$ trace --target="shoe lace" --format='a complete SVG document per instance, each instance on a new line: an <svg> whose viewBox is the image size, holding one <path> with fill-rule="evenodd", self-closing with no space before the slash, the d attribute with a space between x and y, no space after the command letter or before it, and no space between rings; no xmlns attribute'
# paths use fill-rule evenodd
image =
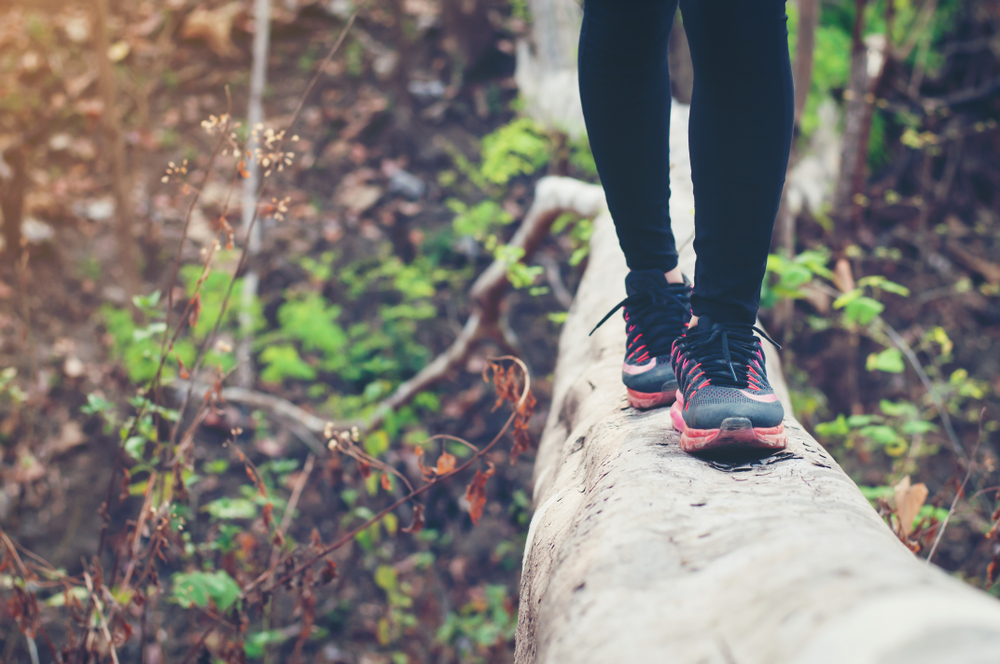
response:
<svg viewBox="0 0 1000 664"><path fill-rule="evenodd" d="M591 331L590 336L620 309L625 307L629 332L627 333L628 345L631 352L633 341L642 334L646 348L645 352L650 358L669 354L674 340L682 335L686 327L686 318L689 311L689 296L690 286L683 284L668 284L668 289L645 290L636 292L628 296L612 308Z"/></svg>
<svg viewBox="0 0 1000 664"><path fill-rule="evenodd" d="M754 331L780 350L781 346L767 335L763 330L753 325L738 323L716 323L702 332L697 326L678 339L678 343L700 364L700 368L712 384L732 387L745 388L749 386L748 376L750 360L760 350L760 339L754 335Z"/></svg>

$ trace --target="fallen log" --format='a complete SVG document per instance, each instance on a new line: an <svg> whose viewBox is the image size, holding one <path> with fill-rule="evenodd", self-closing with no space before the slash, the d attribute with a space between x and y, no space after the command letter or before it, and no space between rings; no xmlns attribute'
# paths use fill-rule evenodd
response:
<svg viewBox="0 0 1000 664"><path fill-rule="evenodd" d="M605 325L588 338L592 324L624 296L625 265L608 214L596 218L590 260L561 334L551 409L540 444L534 474L534 514L524 550L515 659L518 664L573 664L630 662L788 664L981 664L1000 662L1000 602L917 558L901 543L839 466L793 417L787 417L788 451L767 459L737 463L714 463L682 453L666 409L640 413L628 407L619 372L625 338L620 326ZM685 272L693 275L693 218L685 135L686 107L674 106L672 212ZM767 358L775 386L790 412L778 360L773 352Z"/></svg>

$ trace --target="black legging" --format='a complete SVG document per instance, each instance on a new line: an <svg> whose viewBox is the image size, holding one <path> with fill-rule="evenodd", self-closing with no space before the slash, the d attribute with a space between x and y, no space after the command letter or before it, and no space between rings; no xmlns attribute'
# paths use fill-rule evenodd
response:
<svg viewBox="0 0 1000 664"><path fill-rule="evenodd" d="M682 19L690 45L694 69L694 86L689 131L692 175L696 205L694 247L698 257L692 311L719 321L753 323L759 306L760 289L789 155L794 107L784 0L680 0ZM677 265L677 252L669 221L669 122L671 98L667 60L668 39L679 0L586 0L579 50L580 93L591 147L629 268L671 270Z"/></svg>

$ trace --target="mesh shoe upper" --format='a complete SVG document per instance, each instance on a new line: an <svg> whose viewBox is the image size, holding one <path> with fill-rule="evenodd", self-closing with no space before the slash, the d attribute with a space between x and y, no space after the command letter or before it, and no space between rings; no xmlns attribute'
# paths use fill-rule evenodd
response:
<svg viewBox="0 0 1000 664"><path fill-rule="evenodd" d="M676 381L670 362L670 352L673 341L683 333L690 318L690 302L691 286L687 279L681 284L668 283L662 271L656 270L630 271L626 278L626 298L619 303L595 326L594 330L608 320L619 308L623 308L627 335L626 354L623 366L623 381L628 389L643 393L656 393L676 390Z"/></svg>
<svg viewBox="0 0 1000 664"><path fill-rule="evenodd" d="M725 418L742 417L749 419L754 427L775 427L783 421L784 411L768 381L760 339L754 335L755 331L777 346L761 329L745 324L717 323L704 316L699 318L697 326L688 330L673 346L672 358L683 400L682 415L687 426L694 429L717 429Z"/></svg>

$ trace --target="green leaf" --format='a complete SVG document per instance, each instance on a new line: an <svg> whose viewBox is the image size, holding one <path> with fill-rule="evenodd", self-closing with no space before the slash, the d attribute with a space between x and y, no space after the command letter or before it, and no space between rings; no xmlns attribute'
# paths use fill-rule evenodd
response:
<svg viewBox="0 0 1000 664"><path fill-rule="evenodd" d="M815 428L817 435L824 437L841 438L847 436L850 431L850 428L844 415L840 414L834 421L817 424Z"/></svg>
<svg viewBox="0 0 1000 664"><path fill-rule="evenodd" d="M302 342L304 351L318 351L326 358L340 355L348 342L347 334L336 322L342 312L341 308L335 305L328 305L320 293L310 293L300 299L296 299L285 302L278 310L278 320L284 337Z"/></svg>
<svg viewBox="0 0 1000 664"><path fill-rule="evenodd" d="M143 459L145 447L147 442L145 438L140 436L132 436L125 441L124 446L124 450L129 457L136 461L140 461Z"/></svg>
<svg viewBox="0 0 1000 664"><path fill-rule="evenodd" d="M484 241L494 227L508 224L513 221L513 217L508 213L496 202L492 200L485 200L468 209L464 204L449 206L457 213L452 223L455 233L460 236L471 236L477 240Z"/></svg>
<svg viewBox="0 0 1000 664"><path fill-rule="evenodd" d="M866 360L866 369L869 371L882 371L890 373L903 373L905 366L901 352L896 348L888 348L876 354L870 354Z"/></svg>
<svg viewBox="0 0 1000 664"><path fill-rule="evenodd" d="M894 488L891 486L880 486L876 487L866 486L858 486L863 496L870 501L873 501L879 498L887 499L894 496Z"/></svg>
<svg viewBox="0 0 1000 664"><path fill-rule="evenodd" d="M388 592L395 590L398 584L398 578L397 571L392 566L380 565L376 570L374 577L375 582L378 587Z"/></svg>
<svg viewBox="0 0 1000 664"><path fill-rule="evenodd" d="M256 517L258 512L256 504L248 499L242 498L236 498L222 497L211 502L205 505L202 510L208 512L213 518L222 520L235 519L251 519Z"/></svg>
<svg viewBox="0 0 1000 664"><path fill-rule="evenodd" d="M90 415L101 413L102 414L112 414L116 408L114 403L94 393L87 393L87 403L79 408L82 413Z"/></svg>
<svg viewBox="0 0 1000 664"><path fill-rule="evenodd" d="M216 475L225 473L229 466L229 461L226 459L216 459L216 460L205 462L203 466L203 471L208 474L212 475Z"/></svg>
<svg viewBox="0 0 1000 664"><path fill-rule="evenodd" d="M778 285L782 289L790 291L796 291L802 286L808 283L812 280L813 276L812 272L804 266L797 264L791 264L782 272Z"/></svg>
<svg viewBox="0 0 1000 664"><path fill-rule="evenodd" d="M387 451L390 443L388 434L383 430L377 430L365 438L364 443L365 450L370 456L377 457Z"/></svg>
<svg viewBox="0 0 1000 664"><path fill-rule="evenodd" d="M285 642L291 637L280 630L268 630L251 634L244 643L244 649L248 658L259 658L263 656L265 646L272 644L279 644Z"/></svg>
<svg viewBox="0 0 1000 664"><path fill-rule="evenodd" d="M155 309L160 299L161 293L158 289L148 296L135 295L132 299L133 304L140 310L148 314Z"/></svg>
<svg viewBox="0 0 1000 664"><path fill-rule="evenodd" d="M860 288L856 288L841 295L834 301L832 305L834 309L839 309L843 308L858 298L862 296L863 292Z"/></svg>
<svg viewBox="0 0 1000 664"><path fill-rule="evenodd" d="M137 329L133 331L133 341L140 342L161 334L167 329L165 322L155 322L143 329Z"/></svg>
<svg viewBox="0 0 1000 664"><path fill-rule="evenodd" d="M523 117L514 120L484 137L482 141L482 161L481 174L491 183L504 185L514 176L533 173L548 162L551 147L550 142L543 129L529 118Z"/></svg>
<svg viewBox="0 0 1000 664"><path fill-rule="evenodd" d="M904 434L911 435L925 434L932 431L936 431L940 428L933 423L922 420L916 420L912 421L908 421L902 425L901 429Z"/></svg>
<svg viewBox="0 0 1000 664"><path fill-rule="evenodd" d="M896 442L899 436L895 429L889 425L879 424L862 427L858 432L864 437L880 445L889 445Z"/></svg>
<svg viewBox="0 0 1000 664"><path fill-rule="evenodd" d="M179 573L173 575L173 600L185 608L190 608L191 604L204 608L209 606L209 600L221 611L226 611L238 597L241 589L229 574L222 570L214 572L201 572Z"/></svg>
<svg viewBox="0 0 1000 664"><path fill-rule="evenodd" d="M897 283L890 281L886 277L879 275L873 275L859 279L858 286L863 287L867 286L903 296L909 296L910 292L908 288Z"/></svg>
<svg viewBox="0 0 1000 664"><path fill-rule="evenodd" d="M886 415L890 417L904 417L912 419L918 417L918 409L913 403L905 401L899 402L892 402L883 398L879 404L880 410Z"/></svg>
<svg viewBox="0 0 1000 664"><path fill-rule="evenodd" d="M856 322L861 325L866 325L884 310L884 305L877 301L866 296L862 296L853 299L844 306L844 318L848 321Z"/></svg>
<svg viewBox="0 0 1000 664"><path fill-rule="evenodd" d="M280 383L289 378L312 380L316 378L316 370L303 361L295 347L289 344L270 346L261 353L260 358L265 367L261 374L261 378L264 382L273 383Z"/></svg>

